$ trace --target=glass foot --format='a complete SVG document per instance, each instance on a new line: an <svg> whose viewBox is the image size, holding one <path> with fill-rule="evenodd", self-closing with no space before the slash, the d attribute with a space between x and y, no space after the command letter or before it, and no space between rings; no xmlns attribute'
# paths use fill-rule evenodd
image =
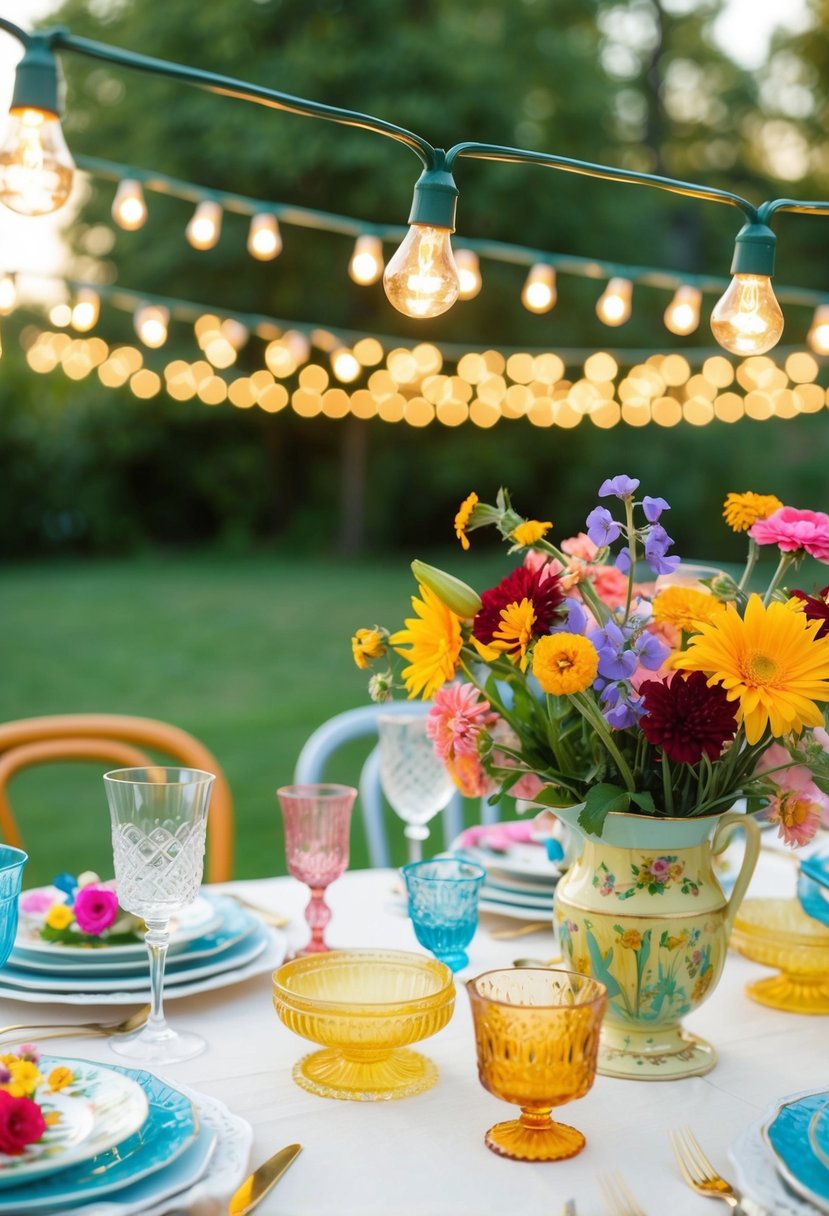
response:
<svg viewBox="0 0 829 1216"><path fill-rule="evenodd" d="M110 1047L116 1054L130 1060L146 1064L165 1064L179 1062L190 1059L202 1053L207 1047L206 1040L197 1034L185 1031L178 1032L165 1026L161 1031L153 1031L143 1030L134 1035L109 1038Z"/></svg>
<svg viewBox="0 0 829 1216"><path fill-rule="evenodd" d="M397 1049L381 1060L348 1059L337 1049L327 1048L305 1057L294 1066L293 1079L300 1086L310 1092L323 1097L360 1101L374 1101L393 1100L412 1096L433 1087L438 1078L438 1067L425 1057L409 1049Z"/></svg>
<svg viewBox="0 0 829 1216"><path fill-rule="evenodd" d="M822 1015L829 1014L829 978L819 978L813 979L792 976L784 973L762 979L746 986L746 993L757 1002L784 1011L809 1015Z"/></svg>
<svg viewBox="0 0 829 1216"><path fill-rule="evenodd" d="M717 1057L714 1047L703 1039L685 1030L678 1024L656 1027L652 1030L634 1030L605 1022L601 1032L597 1069L599 1075L628 1079L653 1080L670 1080L706 1074L714 1067Z"/></svg>
<svg viewBox="0 0 829 1216"><path fill-rule="evenodd" d="M567 1159L579 1153L587 1142L583 1134L571 1126L550 1120L546 1126L528 1127L519 1119L496 1123L485 1135L485 1144L490 1150L500 1155L514 1160L533 1161L550 1161Z"/></svg>

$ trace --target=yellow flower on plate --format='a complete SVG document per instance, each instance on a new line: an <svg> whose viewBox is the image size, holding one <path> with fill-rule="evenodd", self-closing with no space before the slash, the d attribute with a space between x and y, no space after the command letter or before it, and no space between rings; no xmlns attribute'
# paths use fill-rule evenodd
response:
<svg viewBox="0 0 829 1216"><path fill-rule="evenodd" d="M58 903L53 905L48 911L45 920L46 925L51 928L59 931L68 927L74 919L74 912L67 905Z"/></svg>
<svg viewBox="0 0 829 1216"><path fill-rule="evenodd" d="M589 640L581 635L563 632L544 636L538 640L533 653L532 672L544 692L554 695L566 695L583 691L591 685L596 676L599 658L597 650Z"/></svg>
<svg viewBox="0 0 829 1216"><path fill-rule="evenodd" d="M42 1075L36 1065L30 1061L17 1058L13 1058L5 1065L11 1075L11 1080L4 1086L13 1097L30 1096L42 1081Z"/></svg>
<svg viewBox="0 0 829 1216"><path fill-rule="evenodd" d="M511 534L512 539L519 545L529 547L537 543L553 526L551 521L543 522L535 520L527 520L516 527Z"/></svg>
<svg viewBox="0 0 829 1216"><path fill-rule="evenodd" d="M60 1065L51 1070L47 1079L49 1085L53 1091L58 1091L64 1088L73 1081L73 1073L66 1065Z"/></svg>
<svg viewBox="0 0 829 1216"><path fill-rule="evenodd" d="M711 620L725 608L724 603L708 593L680 585L673 585L656 595L652 603L654 620L659 624L670 623L686 633L696 632L701 624Z"/></svg>
<svg viewBox="0 0 829 1216"><path fill-rule="evenodd" d="M386 653L385 637L383 631L376 627L372 629L364 628L358 629L352 637L352 654L357 667L361 669L366 669L372 660L383 657Z"/></svg>
<svg viewBox="0 0 829 1216"><path fill-rule="evenodd" d="M756 521L766 519L784 505L775 495L761 495L753 492L737 493L728 493L725 500L723 514L728 525L735 532L746 532Z"/></svg>
<svg viewBox="0 0 829 1216"><path fill-rule="evenodd" d="M455 533L464 550L468 550L471 546L466 535L466 530L475 507L479 500L476 492L471 492L461 504L455 516L454 523Z"/></svg>
<svg viewBox="0 0 829 1216"><path fill-rule="evenodd" d="M802 613L794 612L785 604L777 602L764 606L758 595L751 595L743 619L731 603L691 638L687 650L674 656L673 665L681 670L705 672L709 677L708 684L721 684L727 691L729 700L738 702L738 719L744 723L747 742L751 745L760 741L767 727L776 739L792 732L798 734L806 727L823 727L823 715L817 703L829 701L829 637L816 638L821 622L808 620Z"/></svg>
<svg viewBox="0 0 829 1216"><path fill-rule="evenodd" d="M389 640L394 649L410 664L401 672L410 699L419 695L426 701L445 683L452 679L456 671L462 643L461 620L427 587L421 584L419 590L422 600L412 596L412 606L417 616L404 621L405 628L391 635Z"/></svg>

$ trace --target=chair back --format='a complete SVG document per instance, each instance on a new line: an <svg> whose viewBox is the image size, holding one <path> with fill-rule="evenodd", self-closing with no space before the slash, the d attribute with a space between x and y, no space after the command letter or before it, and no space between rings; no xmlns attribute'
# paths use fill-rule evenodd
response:
<svg viewBox="0 0 829 1216"><path fill-rule="evenodd" d="M206 879L210 882L226 881L232 877L234 846L234 809L229 785L213 753L193 736L179 727L153 719L117 714L63 714L16 720L0 724L0 831L7 843L24 848L20 830L10 804L8 786L12 777L23 769L40 764L67 761L104 762L107 767L133 767L156 763L155 752L174 762L215 774L207 831Z"/></svg>

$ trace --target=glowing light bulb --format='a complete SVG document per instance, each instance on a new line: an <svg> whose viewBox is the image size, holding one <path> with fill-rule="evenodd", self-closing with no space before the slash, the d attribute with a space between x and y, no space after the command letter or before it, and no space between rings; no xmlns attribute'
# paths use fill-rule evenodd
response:
<svg viewBox="0 0 829 1216"><path fill-rule="evenodd" d="M216 246L221 230L222 210L218 202L211 200L203 200L198 205L186 229L187 240L195 249L206 250Z"/></svg>
<svg viewBox="0 0 829 1216"><path fill-rule="evenodd" d="M282 240L276 216L269 213L259 213L252 217L247 240L247 248L250 255L259 260L270 260L278 256L282 249Z"/></svg>
<svg viewBox="0 0 829 1216"><path fill-rule="evenodd" d="M134 231L142 227L146 220L148 212L141 183L133 179L124 179L119 184L112 205L112 218L123 230Z"/></svg>
<svg viewBox="0 0 829 1216"><path fill-rule="evenodd" d="M361 285L370 285L378 281L383 274L384 262L381 240L375 235L363 234L357 238L349 264L349 274L353 281Z"/></svg>
<svg viewBox="0 0 829 1216"><path fill-rule="evenodd" d="M698 288L688 285L681 285L676 291L664 314L664 322L666 326L672 333L683 336L694 332L699 324L700 315L701 293Z"/></svg>
<svg viewBox="0 0 829 1216"><path fill-rule="evenodd" d="M343 347L334 352L331 359L332 370L337 379L344 383L354 382L362 372L362 366L353 353L348 349Z"/></svg>
<svg viewBox="0 0 829 1216"><path fill-rule="evenodd" d="M86 332L92 329L97 323L100 311L100 302L98 294L93 289L83 288L78 291L76 302L72 310L71 321L73 327L80 332Z"/></svg>
<svg viewBox="0 0 829 1216"><path fill-rule="evenodd" d="M419 319L437 316L448 310L458 297L460 289L459 278L451 247L451 229L412 223L407 235L386 268L383 281L387 297L392 305L405 315Z"/></svg>
<svg viewBox="0 0 829 1216"><path fill-rule="evenodd" d="M460 298L466 300L474 298L481 291L482 283L478 254L469 249L458 249L454 255L459 276L460 288L459 294Z"/></svg>
<svg viewBox="0 0 829 1216"><path fill-rule="evenodd" d="M63 301L52 306L49 313L49 319L51 324L57 328L64 328L69 325L72 319L72 310L68 304Z"/></svg>
<svg viewBox="0 0 829 1216"><path fill-rule="evenodd" d="M606 288L596 305L596 311L599 318L606 325L615 327L621 325L629 319L631 313L632 285L629 280L619 277L615 277L610 279Z"/></svg>
<svg viewBox="0 0 829 1216"><path fill-rule="evenodd" d="M166 307L155 305L148 305L137 310L134 319L134 327L139 338L144 345L153 349L163 346L167 339L169 320L169 311Z"/></svg>
<svg viewBox="0 0 829 1216"><path fill-rule="evenodd" d="M23 107L12 109L0 149L0 201L11 210L26 216L38 216L54 212L66 202L71 191L75 166L64 139L59 119L56 114L33 108Z"/></svg>
<svg viewBox="0 0 829 1216"><path fill-rule="evenodd" d="M17 299L17 292L15 278L10 274L4 274L0 280L0 315L7 315L13 311L16 305Z"/></svg>
<svg viewBox="0 0 829 1216"><path fill-rule="evenodd" d="M748 356L765 353L775 345L783 332L784 318L771 286L770 275L736 273L726 291L716 305L711 316L711 330L718 343L731 353Z"/></svg>
<svg viewBox="0 0 829 1216"><path fill-rule="evenodd" d="M821 355L829 355L829 305L819 305L815 311L812 322L807 336L807 340L812 350Z"/></svg>
<svg viewBox="0 0 829 1216"><path fill-rule="evenodd" d="M557 298L557 293L554 268L548 264L537 263L531 269L524 284L521 295L522 303L529 311L540 314L551 310L555 305Z"/></svg>

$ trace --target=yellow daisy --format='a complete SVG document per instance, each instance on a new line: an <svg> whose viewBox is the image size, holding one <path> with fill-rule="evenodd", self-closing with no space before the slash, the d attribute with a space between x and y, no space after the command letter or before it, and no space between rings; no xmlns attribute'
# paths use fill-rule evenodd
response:
<svg viewBox="0 0 829 1216"><path fill-rule="evenodd" d="M542 637L537 643L533 655L532 671L544 692L554 695L565 695L582 691L590 687L596 676L599 658L597 650L589 640L581 635L563 632Z"/></svg>
<svg viewBox="0 0 829 1216"><path fill-rule="evenodd" d="M382 657L386 652L385 637L383 631L376 627L372 629L364 628L358 629L352 637L352 652L355 663L361 669L366 669L372 660Z"/></svg>
<svg viewBox="0 0 829 1216"><path fill-rule="evenodd" d="M471 547L466 534L466 530L475 507L479 500L476 493L472 491L461 504L455 517L454 522L455 533L465 551Z"/></svg>
<svg viewBox="0 0 829 1216"><path fill-rule="evenodd" d="M511 534L512 539L519 545L526 547L531 547L539 541L553 525L551 521L543 522L535 520L527 520L516 527Z"/></svg>
<svg viewBox="0 0 829 1216"><path fill-rule="evenodd" d="M753 492L733 493L727 495L724 505L723 514L728 525L735 532L746 532L756 521L766 519L784 505L775 495L761 495Z"/></svg>
<svg viewBox="0 0 829 1216"><path fill-rule="evenodd" d="M724 610L725 604L714 596L690 587L676 585L668 587L654 598L652 605L654 618L657 623L669 623L687 633L697 632L701 623L707 623Z"/></svg>
<svg viewBox="0 0 829 1216"><path fill-rule="evenodd" d="M46 925L51 928L59 931L68 927L74 919L74 914L71 908L64 904L54 904L48 911L45 920Z"/></svg>
<svg viewBox="0 0 829 1216"><path fill-rule="evenodd" d="M524 597L520 602L511 603L501 610L499 626L493 631L490 649L504 654L513 661L518 663L522 671L526 671L527 661L527 651L532 638L536 616L533 600Z"/></svg>
<svg viewBox="0 0 829 1216"><path fill-rule="evenodd" d="M401 673L410 699L420 695L427 701L445 683L452 679L456 670L462 643L461 619L454 613L426 586L419 584L420 600L412 596L412 606L417 616L404 621L405 628L392 635L389 640L395 651L410 663Z"/></svg>
<svg viewBox="0 0 829 1216"><path fill-rule="evenodd" d="M709 675L709 684L721 684L727 691L729 700L738 702L738 721L742 721L749 744L760 741L767 727L778 738L790 732L798 734L806 727L822 727L823 716L816 702L829 701L829 637L816 638L821 621L811 621L779 601L764 606L759 596L752 594L743 619L731 603L711 621L702 625L699 633L691 638L688 650L675 656L673 666L688 671L701 670Z"/></svg>

